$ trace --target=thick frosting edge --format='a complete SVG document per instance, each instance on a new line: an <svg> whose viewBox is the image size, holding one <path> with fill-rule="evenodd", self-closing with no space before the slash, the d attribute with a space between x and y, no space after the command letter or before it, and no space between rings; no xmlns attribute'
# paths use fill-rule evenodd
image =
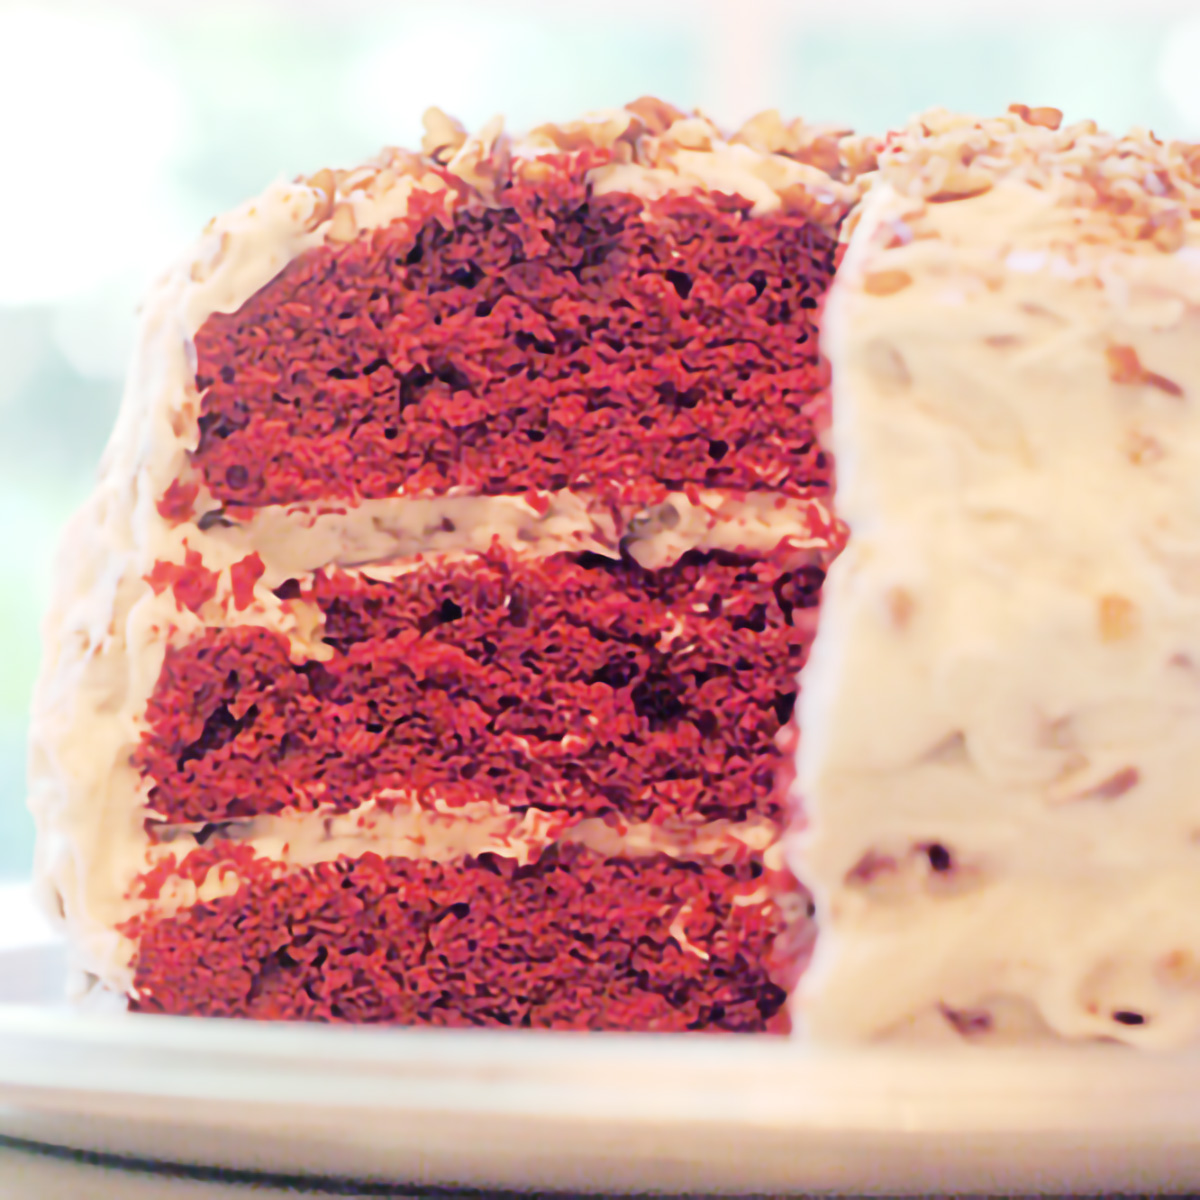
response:
<svg viewBox="0 0 1200 1200"><path fill-rule="evenodd" d="M928 1015L970 1037L1001 1027L1005 1011L1059 1037L1115 1039L1148 1046L1180 1045L1200 1034L1196 861L1200 814L1191 795L1200 694L1189 663L1200 660L1199 495L1195 486L1200 376L1193 353L1200 309L1200 201L1188 147L1102 134L1090 123L1059 129L931 114L885 150L828 300L821 343L833 369L832 448L839 468L835 506L851 535L827 579L814 649L802 678L797 789L807 824L789 834L789 862L814 893L819 927L816 955L793 1001L799 1027L823 1041L896 1036Z"/></svg>

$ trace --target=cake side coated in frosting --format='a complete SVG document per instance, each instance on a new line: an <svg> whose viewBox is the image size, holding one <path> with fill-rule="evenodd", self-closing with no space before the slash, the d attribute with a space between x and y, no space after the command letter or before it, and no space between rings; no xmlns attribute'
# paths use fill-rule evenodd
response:
<svg viewBox="0 0 1200 1200"><path fill-rule="evenodd" d="M544 181L574 170L601 203L651 215L674 197L688 211L715 190L728 199L703 209L758 236L754 222L780 214L813 255L830 255L837 224L858 194L854 178L869 146L765 117L728 141L710 123L651 104L636 105L572 126L546 127L513 147L494 124L473 139L435 114L423 156L391 151L358 172L328 172L277 186L210 226L195 253L161 280L145 305L126 395L95 493L64 538L33 718L30 802L39 826L37 879L47 905L64 916L80 983L132 994L139 942L183 908L240 905L256 871L237 871L247 852L300 874L367 854L375 831L377 852L414 860L438 833L436 788L419 799L396 785L329 803L309 784L277 811L283 827L259 824L255 805L220 809L197 764L262 762L262 771L280 770L294 743L266 738L265 705L237 690L226 699L201 672L193 689L162 690L164 667L208 637L228 648L256 639L272 643L277 675L305 688L304 708L338 671L318 581L344 577L347 597L328 604L370 603L371 586L418 569L449 580L458 561L487 552L536 560L629 558L647 572L667 571L688 554L775 564L775 593L764 576L766 602L715 603L712 617L749 644L778 626L800 653L810 633L794 614L811 603L796 572L828 560L838 535L821 488L745 490L706 486L703 474L680 487L657 484L651 502L578 485L482 491L459 482L380 492L360 483L292 495L287 503L213 492L213 479L237 493L237 461L206 478L202 445L215 439L213 390L256 366L244 357L206 378L196 340L280 278L313 262L347 263L359 245L386 246L414 212L429 229L491 218L504 180ZM658 889L656 864L698 854L720 867L753 861L754 871L722 898L719 919L681 899L660 916L673 959L695 968L714 954L702 939L762 919L753 954L768 954L784 918L759 876L783 871L774 837L705 820L701 805L667 837L647 835L631 813L591 829L586 804L550 833L530 806L478 815L457 795L458 816L479 816L477 836L449 842L468 873L491 854L520 859L564 835L570 861L626 862L612 878ZM620 693L624 714L659 738L684 712L673 684L615 676L602 664L603 686ZM786 720L787 678L775 689L743 654L733 669L747 682L746 736L760 739ZM677 600L655 598L652 620L666 622L631 667L687 662L699 652L678 634L697 618L670 615ZM194 720L155 766L148 758L156 693L160 725L171 703ZM378 736L369 714L337 747L352 759ZM161 787L168 776L186 775L191 799L173 812ZM718 990L686 1020L735 1019ZM423 888L408 867L385 871L389 888ZM763 975L764 1001L746 1000L762 1021L779 1007ZM817 376L805 365L799 403L816 405ZM201 956L227 949L228 926L214 927ZM764 280L738 293L744 306L781 283ZM168 1009L179 999L160 978L157 999ZM246 1012L266 985L264 973L247 991ZM813 309L796 307L796 329L806 330ZM661 303L686 304L668 280ZM345 814L360 835L344 837L336 815ZM719 723L700 722L700 739L719 736ZM271 949L259 965L275 971L283 960ZM721 679L696 684L720 695ZM186 979L186 964L163 965Z"/></svg>
<svg viewBox="0 0 1200 1200"><path fill-rule="evenodd" d="M1193 147L1102 135L1092 124L1043 128L1016 115L982 122L935 112L889 141L828 303L821 344L833 367L833 448L838 464L837 507L851 538L827 579L816 646L803 678L798 786L808 815L791 860L817 898L819 945L796 1008L812 1036L858 1038L895 1033L931 1017L971 1036L1010 1025L1159 1046L1193 1041L1200 1030L1200 802L1196 732L1200 714L1200 474L1200 203Z"/></svg>

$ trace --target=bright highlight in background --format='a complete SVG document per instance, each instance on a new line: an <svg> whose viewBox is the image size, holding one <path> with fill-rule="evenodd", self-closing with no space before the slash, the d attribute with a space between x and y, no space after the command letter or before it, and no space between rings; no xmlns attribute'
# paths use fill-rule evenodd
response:
<svg viewBox="0 0 1200 1200"><path fill-rule="evenodd" d="M404 19L390 23L386 34L367 48L349 75L346 116L369 140L384 144L420 145L422 112L432 104L442 108L475 129L497 113L505 113L509 128L520 128L522 113L512 111L528 91L519 81L539 74L539 63L552 63L554 47L529 16L510 12L489 13L486 9L451 2L452 15L430 8L411 9Z"/></svg>
<svg viewBox="0 0 1200 1200"><path fill-rule="evenodd" d="M164 182L164 168L179 142L182 104L170 74L156 63L149 42L131 22L115 16L28 6L0 8L0 166L0 281L0 306L50 303L78 295L156 256L180 239L170 229L171 206Z"/></svg>
<svg viewBox="0 0 1200 1200"><path fill-rule="evenodd" d="M1159 70L1159 79L1161 87L1174 106L1186 120L1193 133L1200 132L1200 15L1180 23L1171 30L1165 40Z"/></svg>

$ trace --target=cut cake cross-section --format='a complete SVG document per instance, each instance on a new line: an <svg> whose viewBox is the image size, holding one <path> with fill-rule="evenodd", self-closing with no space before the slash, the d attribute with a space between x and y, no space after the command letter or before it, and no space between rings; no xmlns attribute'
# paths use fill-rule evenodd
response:
<svg viewBox="0 0 1200 1200"><path fill-rule="evenodd" d="M138 1011L298 1019L605 1029L779 1030L811 941L808 900L783 863L781 790L797 676L808 652L824 570L840 544L822 435L828 410L815 324L871 144L767 113L728 139L707 120L644 101L567 126L545 126L514 145L495 122L473 137L432 111L422 155L390 150L368 166L279 185L212 224L194 254L159 282L144 311L134 368L96 492L67 532L34 715L31 802L39 824L39 884L67 922L80 989L123 996Z"/></svg>

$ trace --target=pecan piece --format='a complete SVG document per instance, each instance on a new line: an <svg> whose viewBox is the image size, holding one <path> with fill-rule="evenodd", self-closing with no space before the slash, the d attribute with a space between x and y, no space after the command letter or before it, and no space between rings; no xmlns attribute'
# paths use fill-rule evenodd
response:
<svg viewBox="0 0 1200 1200"><path fill-rule="evenodd" d="M1126 597L1114 594L1107 594L1100 597L1098 604L1098 623L1101 642L1109 643L1124 640L1135 632L1137 625L1137 609L1133 602Z"/></svg>
<svg viewBox="0 0 1200 1200"><path fill-rule="evenodd" d="M1048 106L1031 107L1023 104L1010 104L1008 111L1020 117L1026 124L1043 127L1052 130L1058 130L1063 120L1063 113L1056 108Z"/></svg>
<svg viewBox="0 0 1200 1200"><path fill-rule="evenodd" d="M865 276L862 289L868 294L878 296L886 296L894 294L910 286L913 281L911 276L907 271L894 269L870 273Z"/></svg>
<svg viewBox="0 0 1200 1200"><path fill-rule="evenodd" d="M686 114L664 101L655 97L644 95L624 106L626 110L635 114L640 118L649 134L657 136L665 132L674 122L685 118Z"/></svg>
<svg viewBox="0 0 1200 1200"><path fill-rule="evenodd" d="M1183 397L1183 388L1171 379L1149 370L1142 364L1135 348L1127 345L1111 345L1105 350L1110 379L1115 383L1125 385L1143 385L1153 387L1175 397Z"/></svg>

